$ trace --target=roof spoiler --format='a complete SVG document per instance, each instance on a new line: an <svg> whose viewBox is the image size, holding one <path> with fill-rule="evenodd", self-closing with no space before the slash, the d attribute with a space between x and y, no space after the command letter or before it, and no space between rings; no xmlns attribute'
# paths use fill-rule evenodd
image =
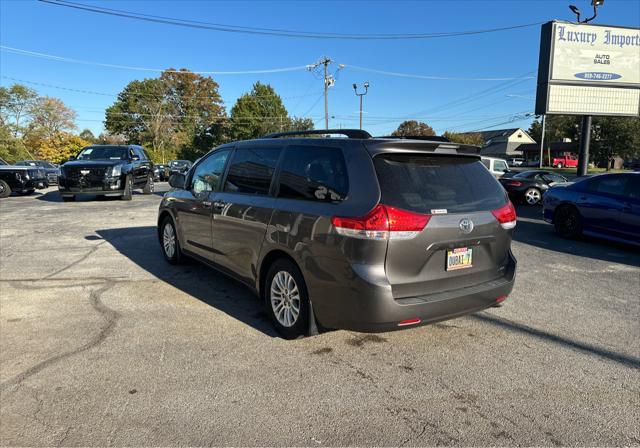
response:
<svg viewBox="0 0 640 448"><path fill-rule="evenodd" d="M281 138L311 135L343 135L351 139L370 139L372 136L366 131L358 129L328 129L326 130L316 130L294 131L278 133L274 133L263 136L262 138Z"/></svg>

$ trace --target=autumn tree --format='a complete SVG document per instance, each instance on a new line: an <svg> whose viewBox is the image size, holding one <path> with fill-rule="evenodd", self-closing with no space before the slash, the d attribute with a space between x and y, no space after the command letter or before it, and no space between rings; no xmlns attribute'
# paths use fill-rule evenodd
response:
<svg viewBox="0 0 640 448"><path fill-rule="evenodd" d="M39 159L47 160L53 163L62 163L68 160L71 156L75 156L83 148L90 145L91 143L76 135L65 132L58 132L40 141L36 153Z"/></svg>
<svg viewBox="0 0 640 448"><path fill-rule="evenodd" d="M123 135L129 143L141 144L149 148L155 160L165 162L168 158L172 158L182 149L193 146L195 138L215 123L226 118L222 100L218 92L218 84L211 78L192 73L185 69L179 70L168 69L157 78L131 81L119 95L115 103L106 110L105 127L110 134Z"/></svg>
<svg viewBox="0 0 640 448"><path fill-rule="evenodd" d="M447 131L442 135L447 138L452 142L456 143L472 145L481 146L485 143L483 138L480 133L458 133Z"/></svg>
<svg viewBox="0 0 640 448"><path fill-rule="evenodd" d="M432 127L425 123L414 120L408 120L401 123L398 127L392 134L394 136L403 136L407 137L412 136L432 136L436 135Z"/></svg>
<svg viewBox="0 0 640 448"><path fill-rule="evenodd" d="M61 132L66 132L76 129L75 123L76 113L64 104L61 99L45 96L37 99L33 105L31 116L31 121L29 124L29 132L45 138L50 138Z"/></svg>

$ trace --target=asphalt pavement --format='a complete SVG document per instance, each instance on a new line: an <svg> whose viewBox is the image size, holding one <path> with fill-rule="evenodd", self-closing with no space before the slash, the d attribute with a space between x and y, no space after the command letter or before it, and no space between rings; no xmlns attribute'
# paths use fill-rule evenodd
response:
<svg viewBox="0 0 640 448"><path fill-rule="evenodd" d="M242 286L195 262L175 267L164 262L156 236L156 216L161 193L148 196L135 194L132 201L86 199L63 204L54 188L29 197L11 197L0 202L0 446L205 446L214 445L259 446L420 446L431 445L551 446L640 445L640 252L596 240L568 241L556 237L551 226L541 221L539 207L520 207L513 248L519 263L516 286L504 306L437 324L398 332L375 334L335 331L289 342L276 336L256 298Z"/></svg>

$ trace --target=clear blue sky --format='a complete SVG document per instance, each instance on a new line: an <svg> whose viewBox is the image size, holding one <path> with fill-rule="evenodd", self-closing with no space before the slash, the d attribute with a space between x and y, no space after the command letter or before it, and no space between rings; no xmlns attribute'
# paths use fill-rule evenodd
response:
<svg viewBox="0 0 640 448"><path fill-rule="evenodd" d="M371 87L364 101L365 128L377 135L389 133L405 118L421 119L441 133L448 129L469 130L530 125L530 118L506 124L512 116L534 111L534 78L509 85L502 81L429 80L397 77L355 70L351 66L431 76L486 78L518 77L538 69L539 26L487 34L422 40L360 41L302 39L230 33L184 28L92 13L26 0L0 0L0 43L5 46L81 60L160 69L171 67L202 71L239 71L304 66L326 55L347 67L339 72L336 85L330 91L330 126L358 127L358 102L351 85L369 80ZM95 5L148 14L242 26L339 33L428 33L474 30L562 19L574 19L567 6L571 2L590 14L589 0L515 1L340 1L232 1L148 1L91 2ZM1 85L13 84L12 78L73 89L116 94L131 80L157 76L157 73L68 63L0 51ZM323 127L322 81L303 69L284 73L240 75L214 75L227 109L258 80L273 85L292 115L313 117L317 127ZM105 110L116 97L90 94L31 84L40 94L59 97L78 113L77 126L100 133ZM633 26L640 25L640 1L606 0L594 23ZM475 93L492 88L497 89L475 99ZM465 98L452 107L449 103Z"/></svg>

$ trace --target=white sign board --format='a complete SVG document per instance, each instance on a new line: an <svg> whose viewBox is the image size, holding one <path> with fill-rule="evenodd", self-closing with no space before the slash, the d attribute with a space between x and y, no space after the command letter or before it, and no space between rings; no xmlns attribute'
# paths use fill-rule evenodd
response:
<svg viewBox="0 0 640 448"><path fill-rule="evenodd" d="M536 113L541 114L606 115L635 116L640 115L640 29L559 22L550 22L542 26L542 30Z"/></svg>

